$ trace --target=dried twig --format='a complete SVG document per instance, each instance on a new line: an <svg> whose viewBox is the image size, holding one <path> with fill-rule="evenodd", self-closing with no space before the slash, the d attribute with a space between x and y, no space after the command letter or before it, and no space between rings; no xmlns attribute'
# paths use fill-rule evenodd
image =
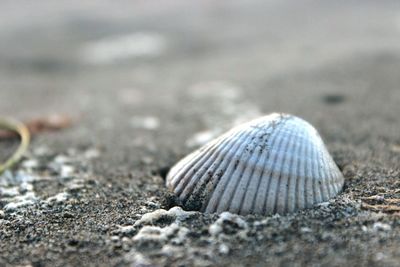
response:
<svg viewBox="0 0 400 267"><path fill-rule="evenodd" d="M30 140L30 134L28 128L23 124L17 121L10 119L8 119L0 118L0 128L17 133L20 137L21 140L18 148L14 153L5 163L1 164L0 165L0 174L2 174L6 169L10 168L18 162L21 158L28 148Z"/></svg>
<svg viewBox="0 0 400 267"><path fill-rule="evenodd" d="M58 130L69 127L72 123L72 119L68 116L63 114L51 114L53 115L32 119L25 122L25 124L32 136L33 135L45 131L51 131ZM9 129L0 130L0 139L6 139L18 137L18 133Z"/></svg>

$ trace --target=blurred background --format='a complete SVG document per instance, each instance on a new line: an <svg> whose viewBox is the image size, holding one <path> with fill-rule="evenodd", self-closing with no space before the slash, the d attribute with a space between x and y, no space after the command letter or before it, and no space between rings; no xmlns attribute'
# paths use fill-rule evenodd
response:
<svg viewBox="0 0 400 267"><path fill-rule="evenodd" d="M324 137L333 143L351 140L352 145L361 144L370 138L397 139L398 116L400 73L400 1L394 1L186 1L83 1L71 0L45 1L0 1L0 114L26 120L36 117L63 114L76 120L76 127L47 141L63 147L67 144L100 144L115 150L117 155L127 148L127 157L131 157L132 148L146 146L146 151L197 146L235 124L274 111L293 113L309 120L321 130Z"/></svg>

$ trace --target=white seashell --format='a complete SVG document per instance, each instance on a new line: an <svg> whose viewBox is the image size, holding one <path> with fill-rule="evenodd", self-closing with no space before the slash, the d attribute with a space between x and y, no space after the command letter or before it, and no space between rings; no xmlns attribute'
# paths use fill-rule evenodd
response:
<svg viewBox="0 0 400 267"><path fill-rule="evenodd" d="M344 184L344 178L326 148L315 128L305 121L292 115L274 113L238 126L185 157L172 168L168 174L166 182L168 188L175 193L184 207L191 210L198 210L208 213L220 213L226 211L243 215L250 214L284 214L311 207L318 203L324 202L338 194Z"/></svg>

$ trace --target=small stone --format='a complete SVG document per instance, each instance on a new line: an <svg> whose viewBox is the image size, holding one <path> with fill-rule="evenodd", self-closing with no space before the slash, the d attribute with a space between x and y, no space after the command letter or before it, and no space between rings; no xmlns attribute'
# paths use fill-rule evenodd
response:
<svg viewBox="0 0 400 267"><path fill-rule="evenodd" d="M216 224L212 224L211 226L210 224L208 231L211 236L216 236L220 233L221 233L223 229L220 225Z"/></svg>
<svg viewBox="0 0 400 267"><path fill-rule="evenodd" d="M116 235L112 236L111 235L111 239L110 237L111 241L116 242L118 242L120 238L118 237L120 236L114 236Z"/></svg>
<svg viewBox="0 0 400 267"><path fill-rule="evenodd" d="M300 232L305 233L311 233L312 231L312 229L308 227L302 227L301 229L300 227Z"/></svg>
<svg viewBox="0 0 400 267"><path fill-rule="evenodd" d="M61 178L62 177L67 177L71 176L74 172L74 167L73 167L69 165L62 165L60 171Z"/></svg>
<svg viewBox="0 0 400 267"><path fill-rule="evenodd" d="M0 210L0 219L4 218L5 216L5 212L2 210Z"/></svg>
<svg viewBox="0 0 400 267"><path fill-rule="evenodd" d="M373 228L374 231L390 231L392 229L391 225L385 223L377 222L375 223L374 223L372 228Z"/></svg>
<svg viewBox="0 0 400 267"><path fill-rule="evenodd" d="M219 253L224 255L228 254L230 250L228 246L225 244L221 244L218 249Z"/></svg>

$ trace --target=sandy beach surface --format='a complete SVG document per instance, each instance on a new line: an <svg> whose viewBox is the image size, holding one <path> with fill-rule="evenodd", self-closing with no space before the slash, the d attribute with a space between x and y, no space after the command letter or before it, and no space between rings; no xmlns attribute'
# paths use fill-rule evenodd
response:
<svg viewBox="0 0 400 267"><path fill-rule="evenodd" d="M43 131L34 136L29 151L19 165L0 176L0 266L400 266L400 1L394 1L153 1L1 1L0 6L0 116L9 116L25 121L50 115L63 114L72 118L73 125L58 131ZM304 118L317 128L345 178L344 191L335 198L311 209L284 216L246 216L207 214L185 211L174 205L174 200L164 186L166 174L171 166L188 153L237 124L273 112L286 112ZM18 144L15 140L0 140L0 159L4 160Z"/></svg>

